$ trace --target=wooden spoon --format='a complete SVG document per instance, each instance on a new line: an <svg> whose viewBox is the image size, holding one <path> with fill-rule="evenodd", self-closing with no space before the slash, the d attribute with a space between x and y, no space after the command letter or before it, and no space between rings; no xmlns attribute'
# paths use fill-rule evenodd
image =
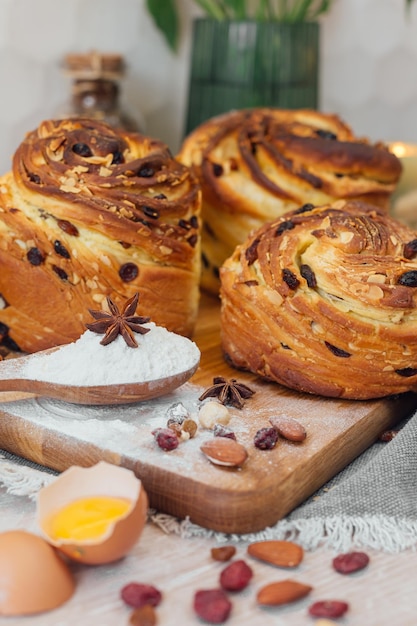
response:
<svg viewBox="0 0 417 626"><path fill-rule="evenodd" d="M32 379L27 377L24 371L29 360L40 355L56 351L57 347L30 355L0 361L0 391L16 391L32 393L76 404L95 405L112 405L133 403L159 397L169 393L184 383L194 374L198 367L198 362L188 369L173 375L158 379L144 382L135 382L101 385L76 386Z"/></svg>

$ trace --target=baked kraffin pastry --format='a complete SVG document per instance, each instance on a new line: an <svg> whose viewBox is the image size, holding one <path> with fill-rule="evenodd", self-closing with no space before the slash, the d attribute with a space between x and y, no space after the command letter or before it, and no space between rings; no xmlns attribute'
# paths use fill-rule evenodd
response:
<svg viewBox="0 0 417 626"><path fill-rule="evenodd" d="M237 248L221 269L221 324L222 346L227 360L235 367L246 369L290 388L323 396L356 399L376 398L417 389L417 233L389 216L384 210L361 202L340 200L318 208L308 204L262 227Z"/></svg>
<svg viewBox="0 0 417 626"><path fill-rule="evenodd" d="M201 182L203 195L202 270L202 287L213 292L218 292L218 269L238 243L242 243L251 230L307 202L319 205L341 198L350 199L355 198L388 208L388 199L398 181L401 171L400 161L382 144L371 145L368 141L356 138L350 128L336 116L309 110L253 109L232 112L209 120L198 127L185 139L178 157L186 165L193 166Z"/></svg>
<svg viewBox="0 0 417 626"><path fill-rule="evenodd" d="M128 134L96 121L70 119L43 122L38 129L28 134L14 155L12 171L0 178L0 292L3 306L0 310L0 334L5 344L30 352L69 342L85 331L84 323L92 320L88 310L106 306L106 296L110 294L118 305L139 291L138 315L147 315L157 324L183 335L192 334L197 312L199 296L200 252L199 215L201 204L200 186L190 170L175 160L162 142L140 134Z"/></svg>

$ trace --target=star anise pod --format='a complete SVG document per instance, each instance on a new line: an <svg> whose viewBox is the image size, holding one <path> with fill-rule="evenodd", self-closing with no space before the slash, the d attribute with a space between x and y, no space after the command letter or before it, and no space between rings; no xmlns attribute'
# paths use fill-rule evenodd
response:
<svg viewBox="0 0 417 626"><path fill-rule="evenodd" d="M99 334L105 334L99 344L106 345L114 341L119 334L122 336L128 346L134 348L138 347L133 331L141 334L145 334L151 330L140 325L150 321L149 317L134 316L137 307L139 296L137 292L134 296L127 300L121 312L117 306L109 296L106 298L110 313L104 311L90 310L89 311L96 321L85 325L88 329Z"/></svg>
<svg viewBox="0 0 417 626"><path fill-rule="evenodd" d="M244 400L251 397L255 392L243 383L239 383L236 379L227 380L223 377L213 377L213 385L208 388L198 399L201 401L209 397L217 397L221 404L234 406L235 408L242 409L244 405Z"/></svg>

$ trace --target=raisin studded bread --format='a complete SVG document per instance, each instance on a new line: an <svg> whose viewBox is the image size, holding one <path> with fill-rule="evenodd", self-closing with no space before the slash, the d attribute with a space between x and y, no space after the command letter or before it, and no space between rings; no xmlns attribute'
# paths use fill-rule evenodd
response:
<svg viewBox="0 0 417 626"><path fill-rule="evenodd" d="M0 178L0 293L3 306L0 310L0 333L3 343L27 352L32 352L72 341L85 330L84 323L93 321L87 309L105 308L107 294L119 305L139 291L138 315L150 316L152 321L177 333L190 336L193 331L199 301L201 190L192 172L173 158L165 144L143 135L116 130L100 122L70 119L45 121L25 138L14 155L12 170Z"/></svg>
<svg viewBox="0 0 417 626"><path fill-rule="evenodd" d="M324 204L340 198L361 200L388 208L389 197L398 181L401 171L400 161L381 144L372 144L365 140L356 138L350 128L336 116L309 110L260 109L231 112L209 120L198 127L184 141L178 157L184 164L193 167L201 182L203 195L202 270L202 287L212 292L219 292L218 271L222 263L233 251L236 245L243 242L251 230L305 203Z"/></svg>
<svg viewBox="0 0 417 626"><path fill-rule="evenodd" d="M308 204L262 227L237 248L221 269L221 324L222 344L227 360L237 368L246 369L293 389L323 396L356 399L376 398L417 389L417 233L389 216L383 209L359 201L340 201L315 208Z"/></svg>

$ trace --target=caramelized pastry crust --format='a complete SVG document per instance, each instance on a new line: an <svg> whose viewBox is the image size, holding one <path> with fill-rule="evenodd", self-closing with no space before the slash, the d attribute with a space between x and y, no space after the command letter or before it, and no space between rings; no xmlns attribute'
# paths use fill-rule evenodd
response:
<svg viewBox="0 0 417 626"><path fill-rule="evenodd" d="M319 205L338 199L358 199L388 208L388 199L398 181L401 171L400 161L382 144L371 145L368 141L356 138L350 128L336 116L309 110L254 109L232 112L209 120L201 125L185 139L178 158L187 165L193 166L201 182L203 191L202 286L213 292L218 292L218 269L238 243L242 243L251 230L307 202Z"/></svg>
<svg viewBox="0 0 417 626"><path fill-rule="evenodd" d="M30 353L74 340L85 330L84 324L92 319L87 309L105 308L108 294L120 305L139 291L138 315L147 315L156 323L182 335L191 335L198 309L200 261L200 243L199 218L201 202L200 186L191 171L173 158L165 144L146 136L116 130L96 120L44 121L38 129L28 134L14 155L12 171L0 178L0 293L3 306L0 310L0 333L7 344Z"/></svg>
<svg viewBox="0 0 417 626"><path fill-rule="evenodd" d="M417 233L389 216L384 210L360 201L340 201L315 208L308 204L262 227L237 248L221 269L221 329L223 350L228 361L236 367L246 369L293 389L323 396L356 399L372 399L417 389Z"/></svg>

